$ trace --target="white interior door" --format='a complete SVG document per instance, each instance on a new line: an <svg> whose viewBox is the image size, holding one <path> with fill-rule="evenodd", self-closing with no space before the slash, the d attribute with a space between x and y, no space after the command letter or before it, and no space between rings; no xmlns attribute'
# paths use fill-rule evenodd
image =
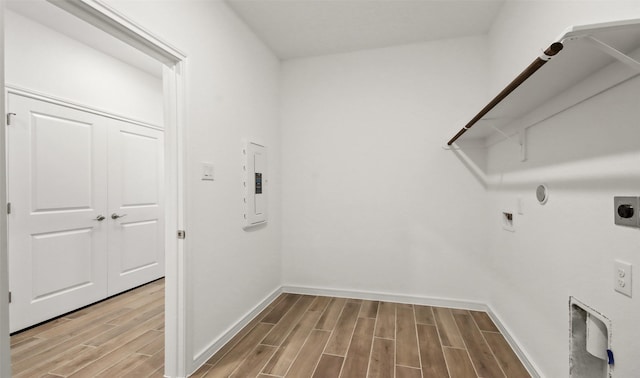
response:
<svg viewBox="0 0 640 378"><path fill-rule="evenodd" d="M9 272L12 301L10 308L10 331L15 331L104 298L107 292L107 229L110 219L99 220L107 215L107 127L105 118L62 106L17 95L8 95L8 112L15 113L11 118L11 124L7 127L8 195L11 206L9 217Z"/></svg>
<svg viewBox="0 0 640 378"><path fill-rule="evenodd" d="M120 121L112 120L109 129L109 248L109 268L108 291L112 295L164 276L165 269L164 246L163 195L164 179L163 174L164 168L163 153L164 145L163 132L158 130Z"/></svg>

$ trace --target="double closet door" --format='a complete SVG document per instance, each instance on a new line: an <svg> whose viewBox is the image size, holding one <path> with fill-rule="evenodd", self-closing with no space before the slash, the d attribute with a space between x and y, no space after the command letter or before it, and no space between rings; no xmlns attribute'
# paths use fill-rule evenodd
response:
<svg viewBox="0 0 640 378"><path fill-rule="evenodd" d="M73 107L10 92L8 99L8 112L12 113L7 127L8 193L11 210L8 216L9 236L10 323L12 332L22 329L164 276L163 168L163 131L96 114Z"/></svg>

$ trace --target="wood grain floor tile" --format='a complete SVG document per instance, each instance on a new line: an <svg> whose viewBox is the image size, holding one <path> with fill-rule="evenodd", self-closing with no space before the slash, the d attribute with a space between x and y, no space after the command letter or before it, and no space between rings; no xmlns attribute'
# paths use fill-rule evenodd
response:
<svg viewBox="0 0 640 378"><path fill-rule="evenodd" d="M81 345L77 345L67 350L59 353L49 359L41 361L41 363L35 364L26 368L20 368L20 371L14 367L13 374L13 378L34 377L38 377L44 374L68 363L74 359L79 354L83 354L86 350L90 350L94 348Z"/></svg>
<svg viewBox="0 0 640 378"><path fill-rule="evenodd" d="M98 373L93 377L100 378L104 378L121 377L123 374L149 359L151 357L144 355L134 353L127 356L116 363Z"/></svg>
<svg viewBox="0 0 640 378"><path fill-rule="evenodd" d="M362 377L366 378L368 369L375 325L375 319L367 318L358 318L351 342L350 342L343 368L342 376L352 378Z"/></svg>
<svg viewBox="0 0 640 378"><path fill-rule="evenodd" d="M231 376L235 378L254 377L259 374L263 367L276 351L278 347L264 345L260 344L250 353Z"/></svg>
<svg viewBox="0 0 640 378"><path fill-rule="evenodd" d="M413 306L411 305L398 304L396 307L396 349L397 353L396 364L409 367L420 368L420 361L418 345L414 311Z"/></svg>
<svg viewBox="0 0 640 378"><path fill-rule="evenodd" d="M388 302L380 302L379 307L375 335L377 337L391 339L395 339L396 313L396 304Z"/></svg>
<svg viewBox="0 0 640 378"><path fill-rule="evenodd" d="M137 306L134 308L128 307L126 308L131 308L132 311L116 317L107 321L106 324L122 325L130 322L140 315L141 312L146 312L152 309L158 311L164 311L164 297L163 295L151 300L148 298L144 298L145 306ZM136 309L140 309L143 308L145 309L141 311L135 311ZM136 304L139 305L139 303Z"/></svg>
<svg viewBox="0 0 640 378"><path fill-rule="evenodd" d="M324 330L332 331L334 329L338 319L340 315L347 300L343 298L332 298L327 308L324 313L319 320L315 328L317 329Z"/></svg>
<svg viewBox="0 0 640 378"><path fill-rule="evenodd" d="M160 368L151 374L147 377L145 378L164 378L164 368Z"/></svg>
<svg viewBox="0 0 640 378"><path fill-rule="evenodd" d="M422 378L421 370L419 369L408 367L396 365L396 378Z"/></svg>
<svg viewBox="0 0 640 378"><path fill-rule="evenodd" d="M137 337L108 353L107 353L68 376L73 378L84 377L93 377L102 371L111 367L132 353L136 350L152 341L157 335L155 331L150 330ZM56 373L56 371L52 371L52 373Z"/></svg>
<svg viewBox="0 0 640 378"><path fill-rule="evenodd" d="M455 320L459 328L467 348L469 355L479 377L505 377L483 336L470 315L455 315Z"/></svg>
<svg viewBox="0 0 640 378"><path fill-rule="evenodd" d="M164 349L164 331L156 331L159 335L154 341L140 349L135 353L151 356Z"/></svg>
<svg viewBox="0 0 640 378"><path fill-rule="evenodd" d="M296 325L282 345L269 361L262 373L273 375L284 376L294 360L321 315L320 311L314 311L308 310Z"/></svg>
<svg viewBox="0 0 640 378"><path fill-rule="evenodd" d="M41 355L45 359L50 355L55 355L61 350L66 350L70 346L76 345L86 340L90 337L94 337L115 327L115 326L102 323L103 318L98 318L95 323L86 324L85 322L78 320L79 324L75 325L67 324L61 330L56 327L56 333L52 334L48 331L38 334L38 338L46 339L46 343L41 343L31 348L12 353L12 363L14 367L14 371L20 371L22 366L29 366L38 361L37 355ZM108 313L105 317L109 317Z"/></svg>
<svg viewBox="0 0 640 378"><path fill-rule="evenodd" d="M54 345L43 351L39 350L32 355L18 362L12 362L12 368L15 374L39 366L48 364L50 360L67 351L71 348L75 347L83 341L83 337L86 335L90 336L104 332L112 328L113 326L104 324L100 324L95 327L91 328L84 333L81 333L63 342Z"/></svg>
<svg viewBox="0 0 640 378"><path fill-rule="evenodd" d="M314 301L311 306L310 306L308 311L318 311L323 312L327 307L331 301L332 297L328 297L318 296Z"/></svg>
<svg viewBox="0 0 640 378"><path fill-rule="evenodd" d="M119 326L114 327L108 331L103 333L84 343L85 345L94 346L100 346L106 343L113 341L113 339L127 333L131 330L138 328L142 324L146 323L153 319L160 321L164 316L164 306L158 306L141 313ZM152 326L146 325L150 329L155 329Z"/></svg>
<svg viewBox="0 0 640 378"><path fill-rule="evenodd" d="M489 316L486 312L473 311L469 311L476 323L479 329L482 331L500 332Z"/></svg>
<svg viewBox="0 0 640 378"><path fill-rule="evenodd" d="M161 279L119 295L107 299L91 306L81 309L25 331L12 335L11 340L16 347L12 349L12 367L15 377L66 376L109 355L112 357L109 363L87 375L124 376L127 369L131 369L137 364L145 364L154 356L137 353L148 341L153 340L154 350L163 340L164 330L148 332L148 336L142 336L152 328L156 328L164 324L164 308L163 301L165 280ZM138 318L138 324L129 327L129 332L118 332L119 335L111 338L100 347L87 345L97 338L120 326L115 324L107 324L115 319L121 319L123 325ZM43 341L28 348L20 348L28 338L37 338ZM158 362L153 370L163 369L164 364L164 355ZM139 316L156 307L155 316ZM124 353L115 351L139 345L137 350L128 350Z"/></svg>
<svg viewBox="0 0 640 378"><path fill-rule="evenodd" d="M320 359L323 350L328 342L331 331L313 330L301 350L285 377L296 378L307 377L311 377Z"/></svg>
<svg viewBox="0 0 640 378"><path fill-rule="evenodd" d="M425 376L432 377L447 377L447 368L444 357L442 348L436 327L431 325L421 324L417 325L422 370Z"/></svg>
<svg viewBox="0 0 640 378"><path fill-rule="evenodd" d="M476 378L477 376L468 354L465 349L461 349L445 347L444 350L445 357L449 368L451 378Z"/></svg>
<svg viewBox="0 0 640 378"><path fill-rule="evenodd" d="M395 344L394 340L377 338L374 338L371 358L369 368L369 378L384 378L393 377L394 373L395 357Z"/></svg>
<svg viewBox="0 0 640 378"><path fill-rule="evenodd" d="M416 323L421 324L432 325L436 325L435 321L432 307L428 306L414 305L415 311Z"/></svg>
<svg viewBox="0 0 640 378"><path fill-rule="evenodd" d="M58 318L42 324L38 326L21 332L11 336L10 341L11 348L12 347L26 339L33 338L36 334L40 334L46 332L47 330L55 328L64 324L71 321L71 319L66 318Z"/></svg>
<svg viewBox="0 0 640 378"><path fill-rule="evenodd" d="M159 369L164 369L164 348L153 355L143 362L132 369L121 375L121 378L133 378L146 377L150 375ZM195 373L190 377L195 378L199 378Z"/></svg>
<svg viewBox="0 0 640 378"><path fill-rule="evenodd" d="M11 345L11 353L12 357L15 361L19 361L22 353L22 358L25 358L31 354L31 352L36 345L46 342L46 339L34 337L31 337Z"/></svg>
<svg viewBox="0 0 640 378"><path fill-rule="evenodd" d="M301 297L301 295L293 294L287 294L260 322L274 324L278 323L281 319Z"/></svg>
<svg viewBox="0 0 640 378"><path fill-rule="evenodd" d="M508 378L519 378L530 377L530 375L518 358L505 339L500 333L488 332L483 332L484 337L492 350L499 364Z"/></svg>
<svg viewBox="0 0 640 378"><path fill-rule="evenodd" d="M360 308L360 303L347 302L345 305L342 313L339 318L334 331L329 341L325 353L337 355L341 356L345 356L352 336L354 331Z"/></svg>
<svg viewBox="0 0 640 378"><path fill-rule="evenodd" d="M207 376L206 375L212 367L212 365L206 364L204 364L193 373L189 378L201 378L205 376ZM132 377L130 378L134 378L136 377Z"/></svg>
<svg viewBox="0 0 640 378"><path fill-rule="evenodd" d="M364 300L283 294L276 298L191 376L197 378L239 376L269 378L287 377L304 378L365 377L382 378L450 377L476 377L476 371L481 378L506 376L518 378L530 376L486 313ZM11 336L12 367L16 378L47 377L115 377L138 378L162 377L164 372L164 280L160 280ZM263 340L280 346L260 344Z"/></svg>
<svg viewBox="0 0 640 378"><path fill-rule="evenodd" d="M289 333L295 326L314 300L315 298L311 296L302 296L270 331L262 341L262 344L274 346L280 346Z"/></svg>
<svg viewBox="0 0 640 378"><path fill-rule="evenodd" d="M374 301L364 300L362 303L361 309L358 317L374 318L374 320L377 316L378 309L379 303L378 301Z"/></svg>
<svg viewBox="0 0 640 378"><path fill-rule="evenodd" d="M211 368L205 377L225 377L231 374L238 366L260 342L269 331L273 328L274 324L264 323L259 323L241 340Z"/></svg>
<svg viewBox="0 0 640 378"><path fill-rule="evenodd" d="M319 362L314 373L313 378L338 378L340 375L341 369L345 358L337 356L324 354L321 357Z"/></svg>
<svg viewBox="0 0 640 378"><path fill-rule="evenodd" d="M434 314L441 341L443 346L446 346L458 348L465 348L465 346L457 326L450 309L436 307L434 310Z"/></svg>
<svg viewBox="0 0 640 378"><path fill-rule="evenodd" d="M214 365L233 348L268 315L282 302L293 295L285 293L280 295L259 314L253 319L235 335L216 353L205 363L209 365Z"/></svg>

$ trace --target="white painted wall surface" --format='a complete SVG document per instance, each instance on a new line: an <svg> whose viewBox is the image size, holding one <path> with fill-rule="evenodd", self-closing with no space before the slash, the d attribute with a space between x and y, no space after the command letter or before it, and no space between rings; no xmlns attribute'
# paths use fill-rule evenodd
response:
<svg viewBox="0 0 640 378"><path fill-rule="evenodd" d="M163 124L163 112L162 79L105 54L10 10L6 10L6 84L36 91L84 105L160 126Z"/></svg>
<svg viewBox="0 0 640 378"><path fill-rule="evenodd" d="M492 307L527 352L544 377L561 377L569 375L568 306L569 296L575 296L611 319L613 326L612 348L616 358L614 377L640 377L638 354L640 347L640 329L637 324L640 307L640 230L618 226L613 224L613 196L618 195L640 196L640 140L638 91L640 80L637 78L529 129L528 134L528 160L522 163L512 143L500 143L488 151L488 174L502 184L489 188L489 247L492 283L486 288ZM512 1L507 3L491 32L493 87L496 92L528 64L569 25L640 17L640 1L585 1L529 2ZM632 263L635 269L634 298L629 298L613 291L613 263L616 258ZM506 232L499 226L502 208L514 211L516 232ZM542 182L548 184L550 197L546 205L540 206L535 199L535 187ZM523 198L524 215L517 214L517 197Z"/></svg>
<svg viewBox="0 0 640 378"><path fill-rule="evenodd" d="M465 168L455 154L442 148L452 133L463 125L485 98L487 61L485 37L473 37L311 58L283 61L283 279L285 285L478 301L485 300L486 250L486 190Z"/></svg>
<svg viewBox="0 0 640 378"><path fill-rule="evenodd" d="M185 1L109 1L113 6L186 54L186 136L187 166L186 177L186 254L187 262L189 334L187 342L191 357L205 359L208 348L247 313L281 285L280 148L279 113L279 61L234 14L223 2ZM269 175L269 221L265 226L249 231L242 231L242 138L254 139L268 147ZM215 165L215 181L200 181L200 162L209 162Z"/></svg>

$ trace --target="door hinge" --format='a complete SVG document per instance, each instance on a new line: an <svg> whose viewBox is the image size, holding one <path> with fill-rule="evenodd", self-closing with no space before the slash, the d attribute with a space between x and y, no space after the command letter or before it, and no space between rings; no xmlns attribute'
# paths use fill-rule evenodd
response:
<svg viewBox="0 0 640 378"><path fill-rule="evenodd" d="M180 239L185 239L186 237L186 231L184 230L178 230L177 233L177 238Z"/></svg>
<svg viewBox="0 0 640 378"><path fill-rule="evenodd" d="M17 114L15 113L7 113L6 116L6 125L9 126L11 125L11 118L12 114L14 116Z"/></svg>
<svg viewBox="0 0 640 378"><path fill-rule="evenodd" d="M12 292L10 291L9 290L8 295L9 303L13 302L12 301Z"/></svg>
<svg viewBox="0 0 640 378"><path fill-rule="evenodd" d="M7 214L11 214L12 206L11 208L11 203L9 202L8 201L6 210Z"/></svg>

